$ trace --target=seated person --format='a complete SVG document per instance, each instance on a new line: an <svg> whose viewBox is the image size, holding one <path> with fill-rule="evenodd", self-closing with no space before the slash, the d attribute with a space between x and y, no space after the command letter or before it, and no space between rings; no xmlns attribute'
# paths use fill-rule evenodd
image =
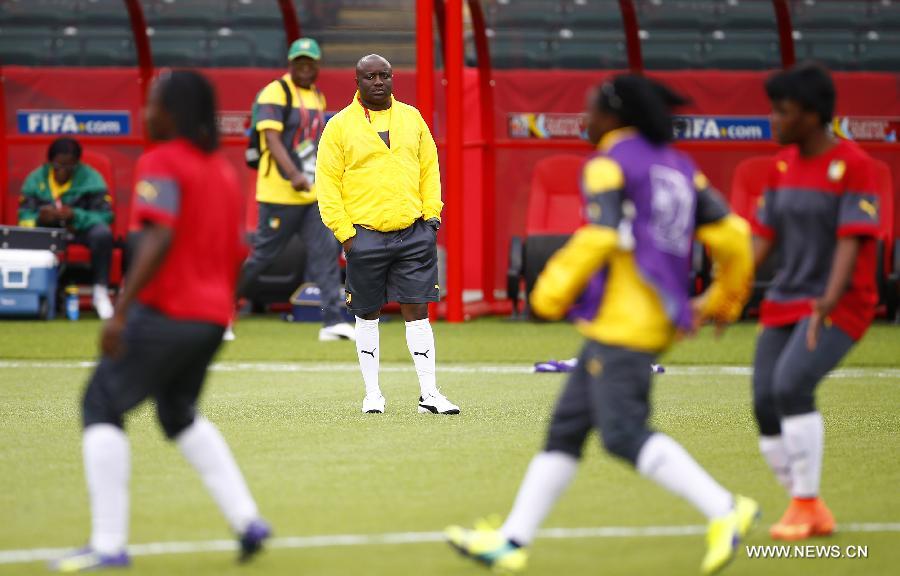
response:
<svg viewBox="0 0 900 576"><path fill-rule="evenodd" d="M34 226L67 228L73 235L73 242L87 246L91 253L91 266L93 277L93 305L102 320L112 317L113 307L108 294L109 277L113 247L113 237L109 225L114 220L108 189L103 177L93 168L80 162L82 151L81 145L73 138L57 138L49 147L47 155L48 162L34 170L26 179L22 188L18 217L20 226Z"/></svg>

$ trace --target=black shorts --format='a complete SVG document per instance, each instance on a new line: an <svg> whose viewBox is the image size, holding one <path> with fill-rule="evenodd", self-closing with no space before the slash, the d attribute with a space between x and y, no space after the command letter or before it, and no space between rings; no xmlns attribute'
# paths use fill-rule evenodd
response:
<svg viewBox="0 0 900 576"><path fill-rule="evenodd" d="M106 423L123 427L123 415L151 396L156 401L159 420L167 436L173 438L194 421L195 405L205 379L208 367L221 343L224 328L215 324L175 320L151 308L136 305L129 313L124 334L124 353L116 359L103 357L89 382L83 401L83 425Z"/></svg>
<svg viewBox="0 0 900 576"><path fill-rule="evenodd" d="M380 232L357 226L351 249L347 255L346 284L348 308L357 316L364 316L380 310L387 302L392 301L403 304L435 302L439 300L436 231L420 219L408 228L393 232Z"/></svg>

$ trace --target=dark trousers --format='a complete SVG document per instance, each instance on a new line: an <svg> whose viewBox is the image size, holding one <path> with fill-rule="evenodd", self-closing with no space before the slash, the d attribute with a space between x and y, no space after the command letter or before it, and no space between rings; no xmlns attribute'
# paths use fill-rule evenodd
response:
<svg viewBox="0 0 900 576"><path fill-rule="evenodd" d="M294 234L300 234L306 249L306 263L305 276L319 287L321 292L324 326L330 326L344 321L342 311L344 306L341 294L340 270L338 264L340 246L333 234L322 222L317 203L305 205L286 205L259 203L258 225L252 253L244 264L237 293L242 296L250 284L276 260Z"/></svg>
<svg viewBox="0 0 900 576"><path fill-rule="evenodd" d="M815 411L815 391L819 383L843 358L855 343L847 333L833 325L822 328L816 350L809 351L806 344L806 335L809 321L808 317L793 325L763 329L758 338L754 361L753 382L754 411L761 435L772 436L781 434L781 419L786 416L802 415Z"/></svg>
<svg viewBox="0 0 900 576"><path fill-rule="evenodd" d="M123 338L125 347L122 356L114 359L106 357L102 358L89 383L83 399L83 422L85 427L101 423L122 427L124 415L148 398L155 399L158 419L167 437L172 439L193 423L196 413L196 403L204 383L208 367L221 344L224 327L213 324L172 319L151 308L136 305L129 313Z"/></svg>
<svg viewBox="0 0 900 576"><path fill-rule="evenodd" d="M113 236L109 227L105 224L96 224L88 230L76 233L74 237L74 243L86 246L90 250L91 268L93 283L107 286L109 282L111 262L113 249Z"/></svg>
<svg viewBox="0 0 900 576"><path fill-rule="evenodd" d="M587 434L594 429L599 430L604 448L611 454L634 464L643 445L653 433L647 423L650 413L649 397L651 386L650 364L656 359L653 354L602 344L589 339L582 350L576 369L570 376L553 414L545 447L546 451L561 451L580 459Z"/></svg>

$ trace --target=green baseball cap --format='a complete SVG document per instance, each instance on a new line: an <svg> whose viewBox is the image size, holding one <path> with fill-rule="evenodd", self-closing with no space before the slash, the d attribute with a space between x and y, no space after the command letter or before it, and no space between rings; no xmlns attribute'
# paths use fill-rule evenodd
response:
<svg viewBox="0 0 900 576"><path fill-rule="evenodd" d="M288 53L288 60L290 61L302 56L308 57L314 60L321 60L321 50L316 40L304 37L294 41L290 46Z"/></svg>

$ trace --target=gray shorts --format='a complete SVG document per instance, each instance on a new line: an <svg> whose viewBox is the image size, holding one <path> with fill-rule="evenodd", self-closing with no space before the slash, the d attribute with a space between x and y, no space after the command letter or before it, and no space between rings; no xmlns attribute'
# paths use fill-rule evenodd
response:
<svg viewBox="0 0 900 576"><path fill-rule="evenodd" d="M650 413L651 372L649 366L656 359L653 354L602 344L588 339L583 349L575 371L571 374L554 410L545 447L545 451L561 451L580 459L585 438L593 430L599 430L605 450L634 464L642 446L653 433L647 423Z"/></svg>
<svg viewBox="0 0 900 576"><path fill-rule="evenodd" d="M437 302L439 297L436 239L436 231L420 219L408 228L393 232L381 232L367 229L357 225L350 252L347 256L346 280L347 306L356 316L364 316L380 310L387 302L392 301L403 304Z"/></svg>

